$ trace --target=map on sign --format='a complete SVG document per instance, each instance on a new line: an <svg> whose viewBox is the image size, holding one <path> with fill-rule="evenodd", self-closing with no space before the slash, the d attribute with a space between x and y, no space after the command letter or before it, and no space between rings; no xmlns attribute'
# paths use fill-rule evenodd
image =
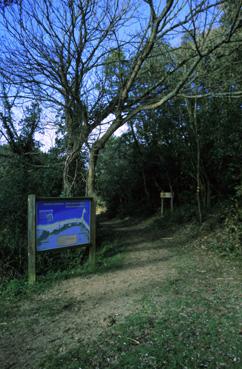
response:
<svg viewBox="0 0 242 369"><path fill-rule="evenodd" d="M70 200L56 201L36 200L36 239L37 251L42 251L82 245L90 243L90 227L91 201L90 199L76 200Z"/></svg>

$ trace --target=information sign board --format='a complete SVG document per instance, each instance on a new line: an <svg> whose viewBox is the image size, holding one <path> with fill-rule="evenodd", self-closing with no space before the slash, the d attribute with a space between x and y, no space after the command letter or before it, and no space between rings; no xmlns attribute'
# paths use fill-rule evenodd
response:
<svg viewBox="0 0 242 369"><path fill-rule="evenodd" d="M91 200L86 198L81 200L76 199L66 200L36 200L36 245L37 251L42 251L76 246L85 245L90 243L90 233L91 211Z"/></svg>
<svg viewBox="0 0 242 369"><path fill-rule="evenodd" d="M34 194L28 196L28 278L30 285L36 281L36 252L82 246L86 245L89 249L89 264L92 269L95 269L96 242L96 202L94 198L43 198L37 198Z"/></svg>

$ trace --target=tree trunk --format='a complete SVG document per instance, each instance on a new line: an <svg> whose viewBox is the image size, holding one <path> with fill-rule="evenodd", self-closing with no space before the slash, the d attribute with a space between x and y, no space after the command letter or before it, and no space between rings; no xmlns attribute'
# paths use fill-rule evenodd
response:
<svg viewBox="0 0 242 369"><path fill-rule="evenodd" d="M204 172L204 176L203 174L206 191L206 193L205 204L207 209L209 209L211 206L211 191L210 182L208 177L205 171Z"/></svg>
<svg viewBox="0 0 242 369"><path fill-rule="evenodd" d="M144 191L147 204L151 203L150 202L150 192L149 194L147 183L146 176L144 168L144 156L141 148L140 143L139 143L134 130L133 124L131 123L130 125L132 134L135 144L136 145L140 161L139 164L140 164L142 176L143 184Z"/></svg>
<svg viewBox="0 0 242 369"><path fill-rule="evenodd" d="M63 196L65 197L69 197L74 196L75 191L75 187L80 166L80 147L78 148L74 148L67 153L67 156L65 162L63 174Z"/></svg>
<svg viewBox="0 0 242 369"><path fill-rule="evenodd" d="M67 135L67 154L64 167L63 176L63 196L70 197L80 193L80 188L78 188L78 179L80 178L81 162L81 150L85 142L87 142L88 137L89 133L87 122L87 114L85 106L81 102L77 104L68 103L68 100L66 103L65 115Z"/></svg>
<svg viewBox="0 0 242 369"><path fill-rule="evenodd" d="M101 147L100 148L97 144L95 147L95 144L91 151L89 161L88 171L87 175L86 188L86 196L88 196L96 198L95 185L95 181L96 177L95 176L96 170L96 166L99 152Z"/></svg>
<svg viewBox="0 0 242 369"><path fill-rule="evenodd" d="M200 155L201 157L200 148L200 141L198 129L197 118L197 108L196 99L194 104L193 119L194 127L196 142L196 176L197 188L196 195L197 201L198 215L200 225L202 222L202 218L201 199L201 188L200 169L200 162L201 160Z"/></svg>
<svg viewBox="0 0 242 369"><path fill-rule="evenodd" d="M195 98L194 105L187 100L187 106L188 114L191 126L195 137L196 149L196 176L195 174L196 180L196 198L198 214L198 218L200 225L202 222L202 216L201 195L201 162L200 141L198 125L197 118L197 102Z"/></svg>
<svg viewBox="0 0 242 369"><path fill-rule="evenodd" d="M86 187L86 195L89 196L96 198L95 185L95 174L98 157L100 150L105 146L109 139L112 135L120 126L120 121L121 117L119 115L118 117L112 124L102 137L96 140L92 147L90 154L88 170L87 176Z"/></svg>

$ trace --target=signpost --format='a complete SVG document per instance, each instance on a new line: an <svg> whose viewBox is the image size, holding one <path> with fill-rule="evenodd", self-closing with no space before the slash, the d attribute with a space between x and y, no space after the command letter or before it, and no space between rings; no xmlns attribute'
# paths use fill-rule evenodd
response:
<svg viewBox="0 0 242 369"><path fill-rule="evenodd" d="M95 268L96 238L96 211L95 200L92 198L38 198L34 195L29 195L28 200L28 279L31 284L36 281L36 252L43 252L47 250L53 250L65 248L70 248L82 246L89 246L89 262L92 268Z"/></svg>
<svg viewBox="0 0 242 369"><path fill-rule="evenodd" d="M28 198L28 280L30 284L31 284L35 283L36 279L36 244L35 236L36 220L35 195L29 195Z"/></svg>
<svg viewBox="0 0 242 369"><path fill-rule="evenodd" d="M161 217L165 216L164 215L164 199L170 199L170 208L172 213L173 209L173 200L174 194L171 192L162 192L160 193L161 203Z"/></svg>

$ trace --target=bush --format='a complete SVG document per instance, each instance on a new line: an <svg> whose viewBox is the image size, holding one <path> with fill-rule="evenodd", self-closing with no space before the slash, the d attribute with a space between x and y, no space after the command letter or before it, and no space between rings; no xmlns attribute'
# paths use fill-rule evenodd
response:
<svg viewBox="0 0 242 369"><path fill-rule="evenodd" d="M225 256L242 256L242 235L241 212L241 208L238 202L236 197L232 202L223 203L222 208L216 210L216 213L209 217L207 221L203 224L200 230L201 234L200 238L196 242L197 246L206 249L211 249L220 253Z"/></svg>
<svg viewBox="0 0 242 369"><path fill-rule="evenodd" d="M35 152L35 162L33 162L27 157L22 157L8 152L8 157L0 160L0 217L1 221L0 226L0 280L3 279L17 277L25 273L27 266L27 204L28 194L33 193L39 196L56 196L61 191L62 177L62 173L57 166L48 168L49 164L56 163L57 158L52 158L40 152Z"/></svg>

